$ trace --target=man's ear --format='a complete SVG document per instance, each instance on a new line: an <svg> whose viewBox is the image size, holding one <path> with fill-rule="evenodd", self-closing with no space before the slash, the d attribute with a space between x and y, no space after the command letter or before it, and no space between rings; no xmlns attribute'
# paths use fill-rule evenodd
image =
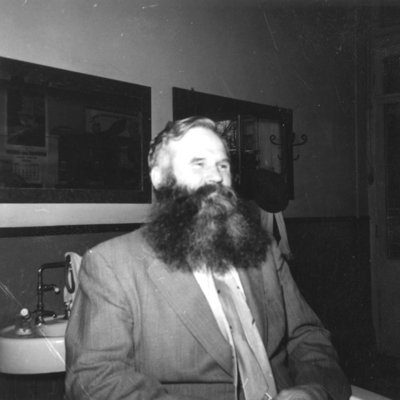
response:
<svg viewBox="0 0 400 400"><path fill-rule="evenodd" d="M153 186L157 191L160 187L163 179L162 172L161 168L159 166L155 166L151 169L150 173L151 181Z"/></svg>

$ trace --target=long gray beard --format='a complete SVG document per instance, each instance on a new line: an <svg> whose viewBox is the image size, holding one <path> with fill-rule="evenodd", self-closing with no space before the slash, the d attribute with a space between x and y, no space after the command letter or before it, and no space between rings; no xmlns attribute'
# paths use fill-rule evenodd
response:
<svg viewBox="0 0 400 400"><path fill-rule="evenodd" d="M238 198L233 190L225 186L212 184L204 186L193 192L175 185L171 187L161 189L157 194L158 201L154 208L151 220L145 230L145 235L160 259L173 269L188 271L194 270L204 265L214 271L223 272L231 265L237 268L248 268L257 267L265 260L267 247L270 243L270 239L266 232L262 230L259 221L253 219L250 211L242 201Z"/></svg>

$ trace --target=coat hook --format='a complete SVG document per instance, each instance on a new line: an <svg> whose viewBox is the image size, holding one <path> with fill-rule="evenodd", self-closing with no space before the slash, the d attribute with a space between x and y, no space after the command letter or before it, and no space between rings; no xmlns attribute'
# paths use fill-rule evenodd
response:
<svg viewBox="0 0 400 400"><path fill-rule="evenodd" d="M293 132L292 137L292 146L300 146L305 144L308 140L308 138L306 134L302 134L300 138L302 142L294 143L295 137L295 132Z"/></svg>
<svg viewBox="0 0 400 400"><path fill-rule="evenodd" d="M277 137L275 134L271 134L273 135L270 135L270 142L275 145L279 146L283 146L281 145L283 144L276 141ZM282 158L281 154L278 154L277 157L281 162L283 158Z"/></svg>
<svg viewBox="0 0 400 400"><path fill-rule="evenodd" d="M270 137L270 142L275 145L281 146L282 144L276 141L277 137L275 134L272 134Z"/></svg>
<svg viewBox="0 0 400 400"><path fill-rule="evenodd" d="M301 140L300 142L294 143L296 133L294 131L292 134L292 147L299 146L301 146L305 144L308 140L308 138L306 134L302 134L300 138ZM299 159L300 155L298 153L294 158L293 156L293 161L297 161Z"/></svg>
<svg viewBox="0 0 400 400"><path fill-rule="evenodd" d="M308 141L308 138L306 134L302 134L300 137L301 141L297 143L294 143L295 139L295 132L292 132L290 141L292 147L305 145L304 144ZM276 140L277 138L278 137L274 134L271 134L269 138L271 143L278 146L282 146L282 143L281 143ZM299 159L299 154L293 158L293 161L295 161ZM282 160L282 156L278 155L278 159Z"/></svg>

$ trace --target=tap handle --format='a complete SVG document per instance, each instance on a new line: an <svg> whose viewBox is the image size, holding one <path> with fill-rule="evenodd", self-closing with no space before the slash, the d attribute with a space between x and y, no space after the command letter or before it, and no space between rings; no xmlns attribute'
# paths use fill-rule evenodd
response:
<svg viewBox="0 0 400 400"><path fill-rule="evenodd" d="M43 284L41 288L43 292L48 291L54 291L56 294L60 293L60 288L54 284Z"/></svg>
<svg viewBox="0 0 400 400"><path fill-rule="evenodd" d="M51 317L56 318L57 314L53 311L48 310L44 310L42 313L42 316L45 317Z"/></svg>
<svg viewBox="0 0 400 400"><path fill-rule="evenodd" d="M58 315L54 312L49 310L43 310L39 312L37 312L37 315L35 321L36 324L40 324L45 323L45 318L48 317L56 318L57 316Z"/></svg>

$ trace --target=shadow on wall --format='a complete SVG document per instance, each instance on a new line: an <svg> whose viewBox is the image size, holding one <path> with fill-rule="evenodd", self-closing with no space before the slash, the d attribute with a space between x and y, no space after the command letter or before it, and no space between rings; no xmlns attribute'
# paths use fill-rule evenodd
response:
<svg viewBox="0 0 400 400"><path fill-rule="evenodd" d="M369 250L369 218L325 218L323 219L287 219L286 224L290 243L294 258L290 263L292 273L301 291L309 303L332 334L332 339L337 350L343 368L352 384L394 399L400 399L400 360L378 354L372 320Z"/></svg>

